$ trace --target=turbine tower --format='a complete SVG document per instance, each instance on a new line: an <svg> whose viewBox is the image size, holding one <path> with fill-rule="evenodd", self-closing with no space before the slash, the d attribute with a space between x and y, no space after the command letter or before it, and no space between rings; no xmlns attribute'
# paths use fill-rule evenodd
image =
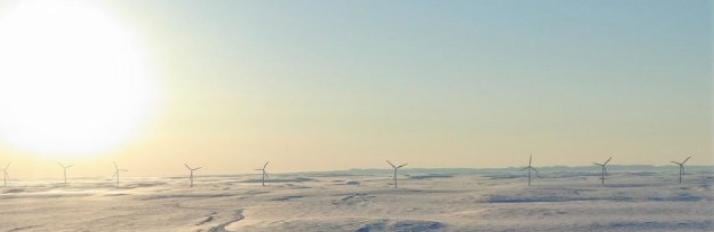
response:
<svg viewBox="0 0 714 232"><path fill-rule="evenodd" d="M193 168L192 169L189 165L185 164L184 164L187 169L188 169L190 173L189 177L190 183L190 187L193 187L194 171L201 169L201 167Z"/></svg>
<svg viewBox="0 0 714 232"><path fill-rule="evenodd" d="M267 176L268 176L267 171L266 169L269 163L269 161L264 164L263 168L258 169L254 169L257 171L261 171L262 179L262 186L265 186L265 180Z"/></svg>
<svg viewBox="0 0 714 232"><path fill-rule="evenodd" d="M113 177L117 178L116 179L116 186L119 186L119 182L120 172L127 172L127 170L125 169L119 169L119 168L115 161L113 164L115 169Z"/></svg>
<svg viewBox="0 0 714 232"><path fill-rule="evenodd" d="M532 155L530 155L529 160L528 166L523 168L522 170L527 170L528 172L528 186L531 186L532 178L532 172L535 172L536 176L538 176L538 172L537 169L532 166Z"/></svg>
<svg viewBox="0 0 714 232"><path fill-rule="evenodd" d="M687 161L692 157L690 156L685 159L685 160L681 162L671 161L673 163L679 166L679 184L682 184L682 180L684 174L685 176L685 168L684 166Z"/></svg>
<svg viewBox="0 0 714 232"><path fill-rule="evenodd" d="M3 171L3 186L6 187L7 187L8 169L12 162L11 162L7 164L2 171Z"/></svg>
<svg viewBox="0 0 714 232"><path fill-rule="evenodd" d="M403 168L401 167L407 166L407 163L402 164L398 165L393 164L393 163L388 160L386 161L393 169L393 176L394 188L397 188L398 186L397 177L397 173L398 169Z"/></svg>
<svg viewBox="0 0 714 232"><path fill-rule="evenodd" d="M72 167L74 166L72 165L63 165L62 163L58 162L58 165L63 168L64 180L64 181L65 186L68 182L67 181L67 170Z"/></svg>
<svg viewBox="0 0 714 232"><path fill-rule="evenodd" d="M607 173L607 169L606 165L611 161L612 157L609 157L603 164L595 162L594 165L601 166L601 184L604 185L605 185L605 180Z"/></svg>

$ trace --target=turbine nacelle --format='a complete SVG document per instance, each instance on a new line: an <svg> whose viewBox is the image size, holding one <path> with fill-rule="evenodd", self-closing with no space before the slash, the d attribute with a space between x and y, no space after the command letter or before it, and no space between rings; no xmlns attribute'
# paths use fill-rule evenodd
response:
<svg viewBox="0 0 714 232"><path fill-rule="evenodd" d="M74 166L72 165L65 165L60 162L57 162L59 166L63 168L64 174L64 183L66 186L67 182L67 170L72 167Z"/></svg>
<svg viewBox="0 0 714 232"><path fill-rule="evenodd" d="M254 170L259 171L261 171L262 180L261 183L262 186L265 186L265 178L268 177L267 168L270 162L268 160L263 166L262 168L256 169Z"/></svg>
<svg viewBox="0 0 714 232"><path fill-rule="evenodd" d="M540 177L538 170L534 167L532 165L532 155L530 155L529 158L528 166L525 167L521 170L526 171L528 171L528 184L530 187L531 183L531 178L532 180L531 172L535 172L536 176L536 177Z"/></svg>
<svg viewBox="0 0 714 232"><path fill-rule="evenodd" d="M115 169L114 173L112 177L118 177L120 172L128 172L128 170L126 169L120 169L116 163L114 162L113 164L115 168ZM118 180L117 181L118 183Z"/></svg>
<svg viewBox="0 0 714 232"><path fill-rule="evenodd" d="M404 167L408 165L408 163L400 164L401 165L396 165L391 162L388 160L386 161L392 168L397 169Z"/></svg>
<svg viewBox="0 0 714 232"><path fill-rule="evenodd" d="M72 165L63 165L62 163L58 162L58 165L64 169L68 169L74 166Z"/></svg>
<svg viewBox="0 0 714 232"><path fill-rule="evenodd" d="M393 176L394 188L397 188L398 186L397 177L397 173L398 169L399 169L408 165L407 163L399 164L401 165L396 165L388 160L385 161L393 168Z"/></svg>
<svg viewBox="0 0 714 232"><path fill-rule="evenodd" d="M188 164L184 164L187 169L191 171L193 171L201 169L202 167L191 168Z"/></svg>
<svg viewBox="0 0 714 232"><path fill-rule="evenodd" d="M202 167L191 168L188 164L184 163L184 166L188 169L190 173L189 177L190 183L190 187L194 187L193 186L194 171L201 169Z"/></svg>
<svg viewBox="0 0 714 232"><path fill-rule="evenodd" d="M679 182L681 185L682 181L683 175L685 175L685 169L684 164L685 166L686 162L692 157L690 156L681 162L671 161L671 163L672 163L679 166Z"/></svg>
<svg viewBox="0 0 714 232"><path fill-rule="evenodd" d="M692 157L690 156L688 157L683 161L681 162L671 161L671 163L681 166L684 166L688 160Z"/></svg>
<svg viewBox="0 0 714 232"><path fill-rule="evenodd" d="M601 178L601 184L604 185L605 183L605 177L607 174L607 165L612 159L612 157L609 157L605 162L601 163L594 162L593 164L601 167L601 175L600 180Z"/></svg>

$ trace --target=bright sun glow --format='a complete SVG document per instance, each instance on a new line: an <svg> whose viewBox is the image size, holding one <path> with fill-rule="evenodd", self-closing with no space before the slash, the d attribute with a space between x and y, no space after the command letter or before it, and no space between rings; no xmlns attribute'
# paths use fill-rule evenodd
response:
<svg viewBox="0 0 714 232"><path fill-rule="evenodd" d="M53 1L31 2L23 1L15 8L0 15L0 139L22 149L53 158L84 157L101 153L126 142L146 119L155 99L155 86L151 80L144 53L137 45L135 37L99 8L76 2Z"/></svg>

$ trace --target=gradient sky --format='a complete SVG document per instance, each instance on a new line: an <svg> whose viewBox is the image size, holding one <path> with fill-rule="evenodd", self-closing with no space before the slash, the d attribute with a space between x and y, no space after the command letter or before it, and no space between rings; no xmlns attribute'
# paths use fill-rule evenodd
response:
<svg viewBox="0 0 714 232"><path fill-rule="evenodd" d="M184 161L203 168L201 173L250 173L265 160L272 160L274 172L386 167L384 159L410 163L410 167L501 167L526 165L529 153L534 155L536 165L587 165L614 155L613 164L641 164L664 165L694 154L691 164L714 165L712 85L712 1L611 0L607 1L318 1L161 1L106 1L102 6L139 34L157 66L163 99L158 115L137 138L111 152L90 159L74 161L76 175L111 175L111 161L115 160L130 170L129 175L182 175ZM39 158L0 143L0 162L16 160L19 176L46 176L60 171L53 161Z"/></svg>

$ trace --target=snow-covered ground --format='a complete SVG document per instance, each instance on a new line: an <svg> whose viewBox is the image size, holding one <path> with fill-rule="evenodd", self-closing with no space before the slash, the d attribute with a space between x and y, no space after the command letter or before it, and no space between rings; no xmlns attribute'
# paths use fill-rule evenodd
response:
<svg viewBox="0 0 714 232"><path fill-rule="evenodd" d="M513 169L406 169L399 178L399 189L392 188L390 170L368 170L283 174L271 176L268 186L260 187L258 175L214 176L198 176L192 189L185 177L145 178L125 178L119 188L109 179L76 178L67 186L51 181L13 181L10 187L0 188L0 231L310 231L603 231L714 231L714 176L712 167L699 167L690 169L684 184L677 184L677 167L612 167L605 186L600 186L597 168L542 168L541 177L533 180L533 186L528 187L524 173Z"/></svg>

